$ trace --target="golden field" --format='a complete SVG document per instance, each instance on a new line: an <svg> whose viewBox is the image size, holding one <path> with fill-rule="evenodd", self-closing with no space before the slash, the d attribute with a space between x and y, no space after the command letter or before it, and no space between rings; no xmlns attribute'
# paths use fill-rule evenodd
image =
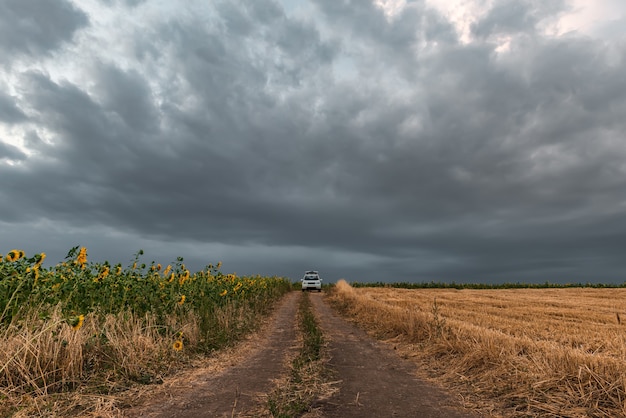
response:
<svg viewBox="0 0 626 418"><path fill-rule="evenodd" d="M488 289L483 290L367 288L353 288L341 280L332 292L331 300L336 307L379 338L393 342L399 351L416 362L429 376L463 397L467 405L473 405L477 411L492 416L615 417L626 416L626 289L606 288Z"/></svg>

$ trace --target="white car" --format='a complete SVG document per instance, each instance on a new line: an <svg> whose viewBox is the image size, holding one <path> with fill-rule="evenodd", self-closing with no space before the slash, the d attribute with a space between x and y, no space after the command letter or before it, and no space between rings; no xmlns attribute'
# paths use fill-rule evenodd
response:
<svg viewBox="0 0 626 418"><path fill-rule="evenodd" d="M301 279L302 285L302 291L311 290L316 290L321 293L321 286L322 288L321 282L322 280L319 275L318 271L306 271L303 278Z"/></svg>

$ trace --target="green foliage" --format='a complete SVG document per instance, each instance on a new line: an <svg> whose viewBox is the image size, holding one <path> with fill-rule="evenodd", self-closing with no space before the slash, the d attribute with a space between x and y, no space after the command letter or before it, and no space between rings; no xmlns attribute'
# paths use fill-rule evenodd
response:
<svg viewBox="0 0 626 418"><path fill-rule="evenodd" d="M286 279L274 277L248 276L241 277L234 274L224 274L220 271L221 263L216 266L208 265L204 270L191 274L179 256L172 265L163 268L154 262L147 265L139 261L144 251L138 251L131 265L125 268L118 264L112 267L109 262L91 263L87 261L87 252L85 248L73 247L64 261L50 268L43 268L44 252L28 258L19 250L10 251L6 256L0 256L0 326L5 326L15 320L19 321L30 309L37 308L41 318L45 319L50 311L59 305L67 319L89 314L101 316L123 312L131 312L140 316L150 313L158 318L163 325L173 316L182 317L191 310L199 314L202 329L207 332L217 326L213 313L219 308L228 307L235 309L252 305L261 308L291 289L291 283Z"/></svg>

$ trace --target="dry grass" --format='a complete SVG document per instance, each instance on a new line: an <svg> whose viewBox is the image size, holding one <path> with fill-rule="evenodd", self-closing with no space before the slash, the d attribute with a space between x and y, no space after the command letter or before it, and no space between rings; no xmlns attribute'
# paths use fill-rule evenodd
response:
<svg viewBox="0 0 626 418"><path fill-rule="evenodd" d="M159 381L163 375L168 374L172 366L180 365L185 355L172 350L173 337L168 338L154 324L154 320L151 316L138 317L129 313L110 315L100 319L88 315L80 329L75 329L68 325L58 310L45 320L39 320L34 313L22 323L29 323L28 327L15 323L3 330L5 344L0 349L0 416L7 416L14 412L18 416L73 416L79 412L85 416L116 416L116 411L114 395L135 383L151 383ZM198 332L191 326L184 326L191 339Z"/></svg>
<svg viewBox="0 0 626 418"><path fill-rule="evenodd" d="M381 339L392 339L400 350L429 371L431 377L461 393L467 401L494 415L512 416L607 417L626 416L626 325L621 325L621 318L626 318L626 289L528 289L488 290L352 288L345 282L339 282L331 298L336 306Z"/></svg>
<svg viewBox="0 0 626 418"><path fill-rule="evenodd" d="M71 328L58 309L45 319L40 319L35 310L19 322L13 323L1 331L3 343L0 347L0 416L29 417L64 417L69 416L102 417L119 417L129 395L128 389L163 382L163 378L198 361L202 353L193 354L188 349L197 346L202 335L194 312L167 319L174 322L159 326L152 315L139 316L128 312L103 316L87 315L80 329ZM254 315L243 307L226 306L215 311L215 328L219 331L216 340L229 333L241 338L244 329L251 330ZM183 340L183 350L174 350L174 341ZM258 314L254 320L259 326L262 315Z"/></svg>

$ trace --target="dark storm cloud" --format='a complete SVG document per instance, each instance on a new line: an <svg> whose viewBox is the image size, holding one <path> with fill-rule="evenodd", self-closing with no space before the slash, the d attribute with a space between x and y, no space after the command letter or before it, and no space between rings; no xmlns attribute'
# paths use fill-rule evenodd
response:
<svg viewBox="0 0 626 418"><path fill-rule="evenodd" d="M104 65L96 71L98 98L102 102L103 110L115 113L125 124L131 130L142 133L155 132L158 128L160 114L155 106L151 89L146 79L135 71L123 71L113 65Z"/></svg>
<svg viewBox="0 0 626 418"><path fill-rule="evenodd" d="M62 0L39 1L35 0L0 0L0 53L6 57L13 55L28 55L33 56L46 53L57 48L63 43L71 40L75 32L88 24L88 16L68 1Z"/></svg>
<svg viewBox="0 0 626 418"><path fill-rule="evenodd" d="M289 17L276 1L217 2L196 10L125 29L125 59L117 60L95 51L93 64L80 67L80 77L64 79L35 68L16 75L18 96L0 95L0 121L21 124L28 155L4 141L1 151L10 156L0 160L0 176L5 180L0 201L0 220L16 224L48 220L78 228L136 238L94 238L93 247L113 251L111 242L148 242L152 245L199 245L225 252L223 258L238 263L237 272L259 268L270 274L273 265L287 272L316 267L332 276L366 280L617 280L624 265L617 250L626 244L624 118L626 113L625 50L602 40L574 36L550 37L540 35L540 23L562 12L564 5L525 1L498 2L473 25L473 42L462 43L450 21L421 3L412 3L391 19L369 2L314 1L314 18ZM506 48L497 53L499 35L510 37ZM193 262L203 267L199 249Z"/></svg>

